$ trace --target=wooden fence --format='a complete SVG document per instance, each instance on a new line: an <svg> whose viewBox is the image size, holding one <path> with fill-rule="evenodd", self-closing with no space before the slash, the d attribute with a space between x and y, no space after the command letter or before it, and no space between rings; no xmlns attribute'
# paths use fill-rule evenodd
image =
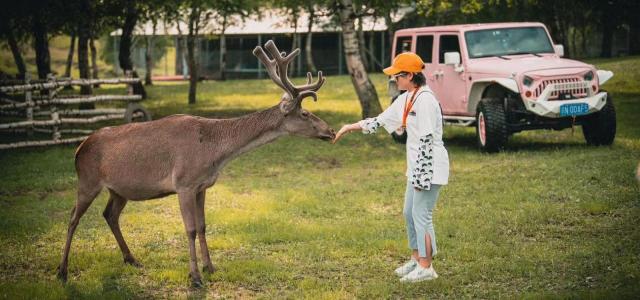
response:
<svg viewBox="0 0 640 300"><path fill-rule="evenodd" d="M128 73L126 78L98 79L84 79L56 78L50 75L46 80L30 80L28 73L23 84L4 86L0 86L0 133L11 133L24 139L19 141L4 143L0 140L0 149L5 149L34 146L41 146L83 142L93 130L84 128L65 128L69 125L91 124L107 120L122 119L127 122L152 120L150 113L138 103L143 99L140 95L133 95L133 85L141 83L139 78L134 78ZM128 84L127 95L71 95L59 93L64 87L96 85ZM78 109L69 106L87 103L99 103L101 102L127 102L127 108L110 108ZM51 134L51 140L33 140L34 133L42 133Z"/></svg>

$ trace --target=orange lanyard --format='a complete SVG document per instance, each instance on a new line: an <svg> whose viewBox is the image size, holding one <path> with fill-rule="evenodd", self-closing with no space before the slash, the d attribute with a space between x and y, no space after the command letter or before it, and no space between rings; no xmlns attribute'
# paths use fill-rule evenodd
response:
<svg viewBox="0 0 640 300"><path fill-rule="evenodd" d="M410 101L408 106L406 101L405 99L405 104L404 109L402 123L402 128L405 129L406 127L406 122L408 115L411 110L414 103L416 99L415 100L416 93L417 95L418 88L416 88L413 93Z"/></svg>

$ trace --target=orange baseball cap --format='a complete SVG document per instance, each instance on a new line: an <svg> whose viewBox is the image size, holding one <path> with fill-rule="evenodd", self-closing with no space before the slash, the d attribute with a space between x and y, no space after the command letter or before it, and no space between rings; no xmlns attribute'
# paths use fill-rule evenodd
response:
<svg viewBox="0 0 640 300"><path fill-rule="evenodd" d="M405 52L400 54L395 57L391 66L384 69L383 72L388 75L394 75L401 72L407 72L414 73L421 72L424 67L424 62L419 56L414 53L410 52Z"/></svg>

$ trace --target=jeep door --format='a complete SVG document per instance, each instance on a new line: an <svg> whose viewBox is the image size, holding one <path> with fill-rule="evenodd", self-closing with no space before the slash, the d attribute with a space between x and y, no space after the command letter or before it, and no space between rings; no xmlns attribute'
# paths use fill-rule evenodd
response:
<svg viewBox="0 0 640 300"><path fill-rule="evenodd" d="M434 33L418 33L416 36L416 42L415 53L421 57L425 65L423 72L427 80L427 84L431 87L434 83L434 77L432 76L436 66L434 63L434 58L437 57L437 52L434 46L435 37Z"/></svg>
<svg viewBox="0 0 640 300"><path fill-rule="evenodd" d="M437 98L441 104L444 115L467 115L467 97L466 92L467 90L464 70L461 66L464 66L465 56L461 49L460 36L458 32L441 32L436 35L436 44L437 52L434 51L434 62L433 67L427 70L428 84L435 93ZM460 56L460 66L451 65L445 65L445 52L457 52Z"/></svg>

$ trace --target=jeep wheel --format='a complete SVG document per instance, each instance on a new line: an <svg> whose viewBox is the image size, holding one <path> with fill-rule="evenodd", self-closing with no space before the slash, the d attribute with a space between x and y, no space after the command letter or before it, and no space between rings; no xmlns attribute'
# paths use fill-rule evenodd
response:
<svg viewBox="0 0 640 300"><path fill-rule="evenodd" d="M131 102L133 103L128 103L127 108L124 115L126 123L139 122L151 121L152 119L151 115L148 110L147 110L139 104Z"/></svg>
<svg viewBox="0 0 640 300"><path fill-rule="evenodd" d="M605 105L600 111L587 116L583 122L582 128L585 139L588 145L600 146L601 145L611 145L614 140L616 132L616 115L614 106L611 95L607 95L607 100Z"/></svg>
<svg viewBox="0 0 640 300"><path fill-rule="evenodd" d="M488 152L496 152L504 148L509 136L509 132L507 126L507 120L504 108L501 102L496 99L485 98L481 100L478 106L476 116L476 135L478 145L481 151Z"/></svg>

